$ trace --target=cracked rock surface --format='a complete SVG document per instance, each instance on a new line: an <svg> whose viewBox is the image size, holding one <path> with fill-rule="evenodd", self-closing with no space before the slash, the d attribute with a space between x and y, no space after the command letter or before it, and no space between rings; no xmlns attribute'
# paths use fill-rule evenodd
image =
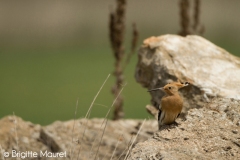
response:
<svg viewBox="0 0 240 160"><path fill-rule="evenodd" d="M138 143L132 151L130 157L129 155L129 160L134 160L138 159L145 160L160 160L158 159L169 160L183 159L186 160L190 159L213 160L211 159L222 160L231 159L236 160L240 159L240 101L238 100L223 98L217 98L206 104L205 103L204 107L199 109L195 108L189 110L185 121L177 119L178 126L171 126L171 128L162 130L155 133L152 138L148 139L147 141Z"/></svg>

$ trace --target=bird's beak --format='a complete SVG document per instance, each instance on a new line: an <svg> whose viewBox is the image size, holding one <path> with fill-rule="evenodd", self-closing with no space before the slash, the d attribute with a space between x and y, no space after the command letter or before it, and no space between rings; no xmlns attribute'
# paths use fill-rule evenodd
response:
<svg viewBox="0 0 240 160"><path fill-rule="evenodd" d="M163 87L162 87L160 88L159 88L148 90L148 92L160 90L163 90Z"/></svg>

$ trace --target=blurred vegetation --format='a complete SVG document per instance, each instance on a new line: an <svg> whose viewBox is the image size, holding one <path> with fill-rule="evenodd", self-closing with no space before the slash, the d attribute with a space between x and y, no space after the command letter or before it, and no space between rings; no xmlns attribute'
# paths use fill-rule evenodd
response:
<svg viewBox="0 0 240 160"><path fill-rule="evenodd" d="M103 48L97 49L86 48L86 49L37 50L31 51L6 51L0 55L0 66L1 70L0 89L2 93L0 100L1 111L0 116L8 115L13 113L25 119L36 123L47 124L56 120L65 120L72 119L74 115L77 98L79 98L77 117L84 117L94 97L108 74L112 72L112 58L110 49ZM145 104L149 103L150 96L148 96L147 92L136 83L134 77L134 70L137 59L134 57L126 70L126 74L127 84L122 92L125 99L124 108L126 118L145 118L149 116L145 111ZM115 78L111 76L98 97L95 103L99 105L94 105L91 117L104 117L108 110L108 108L101 105L111 106L114 98L110 91Z"/></svg>
<svg viewBox="0 0 240 160"><path fill-rule="evenodd" d="M109 5L113 5L115 2L108 0L103 2L97 1L83 1L85 0L66 2L68 1L30 1L0 1L0 72L1 76L0 81L0 118L15 112L15 115L19 116L26 120L46 125L56 120L68 120L74 118L75 107L77 99L79 98L77 117L83 117L100 87L109 73L112 73L114 63L108 37L108 23ZM177 1L150 1L152 2L132 0L134 1L128 1L126 17L126 52L130 51L132 22L136 23L140 34L138 47L145 38L164 34L177 34L180 28L179 23L179 10ZM240 13L239 7L240 1L234 0L230 3L223 0L214 0L210 1L202 0L200 18L206 29L204 37L233 54L240 56L240 22L235 19ZM125 70L125 81L127 84L123 90L125 118L147 118L150 116L145 110L145 105L150 103L150 95L134 80L134 73L137 60L137 56L135 53ZM98 97L96 103L110 107L114 98L110 91L111 86L115 83L112 75ZM104 117L109 108L99 105L94 105L91 117Z"/></svg>

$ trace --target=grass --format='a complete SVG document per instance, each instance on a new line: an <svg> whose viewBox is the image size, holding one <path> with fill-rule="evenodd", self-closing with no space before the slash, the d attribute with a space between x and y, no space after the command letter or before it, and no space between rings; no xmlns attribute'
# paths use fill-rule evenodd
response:
<svg viewBox="0 0 240 160"><path fill-rule="evenodd" d="M95 101L102 90L103 88L110 76L110 74L109 74L98 91L93 100L85 116L86 124L85 122L84 126L80 126L81 128L84 127L82 137L77 137L77 141L79 139L79 143L74 144L74 141L73 141L76 137L74 137L74 133L75 123L76 120L74 116L74 122L72 128L72 135L71 140L72 138L70 149L70 153L68 150L69 155L68 159L72 159L77 157L77 159L80 159L81 155L80 155L82 147L82 143L84 143L84 135L86 130L89 129L87 123L89 119L86 119L90 114ZM100 158L98 154L101 146L102 146L102 142L106 127L107 127L108 119L105 118L108 117L108 111L104 119L103 123L105 123L103 129L102 126L103 124L100 126L98 135L101 133L101 137L100 140L97 145L97 148L94 152L92 149L94 145L95 140L90 143L92 143L91 152L92 154L89 155L87 159L92 159L94 156L94 160ZM125 156L124 160L130 155L132 147L136 140L146 120L147 119L145 119L138 130L137 134L134 137L133 142L131 139L130 141L131 145L130 146L126 145L127 149L122 152L124 154L125 152ZM21 153L21 147L19 148L17 127L18 123L15 116L14 112L13 111L14 127L14 135L17 147L17 151L19 150ZM118 139L114 149L111 154L111 160L114 156L114 154L117 149L118 144L120 140L118 137ZM124 86L114 100L111 107L110 106L108 110L110 111L125 86ZM46 137L44 145L45 144L49 144L53 142L53 141L47 138ZM4 155L3 150L1 144L0 145L0 150L2 155L2 159L4 159ZM78 100L77 100L75 108L75 115L76 115L78 107ZM77 147L78 145L79 147L78 153L74 152ZM106 152L102 159L104 159L107 154ZM118 158L119 160L122 156L122 153ZM16 159L20 159L18 155ZM52 145L48 146L51 150L51 146ZM109 131L113 134L115 133L113 132ZM79 131L78 135L81 134ZM96 136L95 136L96 138L100 136ZM50 153L53 152L53 151L50 151ZM9 153L9 149L8 152L6 153Z"/></svg>
<svg viewBox="0 0 240 160"><path fill-rule="evenodd" d="M89 106L100 85L107 75L113 71L113 61L112 54L110 49L100 48L90 49L79 48L75 49L49 50L38 50L18 51L14 50L2 51L0 54L0 73L1 71L0 88L2 95L0 98L0 104L1 108L0 117L11 115L14 111L17 116L30 121L44 125L48 124L56 120L64 120L73 119L76 100L79 99L79 109L76 117L84 117ZM137 59L135 55L126 69L126 77L127 85L122 93L124 97L124 107L126 118L145 118L149 116L145 110L145 105L150 102L150 97L145 90L135 81L134 74ZM110 106L114 98L110 92L115 80L112 75L98 97L95 103ZM94 105L92 110L91 117L104 117L109 108L98 105Z"/></svg>

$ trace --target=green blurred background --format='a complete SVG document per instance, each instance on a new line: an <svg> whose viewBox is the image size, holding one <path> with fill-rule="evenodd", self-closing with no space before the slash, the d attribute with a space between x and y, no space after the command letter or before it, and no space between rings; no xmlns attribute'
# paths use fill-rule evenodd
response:
<svg viewBox="0 0 240 160"><path fill-rule="evenodd" d="M0 100L0 117L14 114L26 120L45 125L51 123L56 120L66 120L73 119L77 99L79 98L77 117L84 117L94 97L108 74L113 72L113 67L114 61L108 38L108 28L109 8L115 7L115 1L111 0L99 1L87 0L59 1L0 1L0 89L1 93ZM179 18L179 9L177 0L158 0L146 1L132 0L127 2L126 27L126 51L129 52L131 35L131 30L132 22L135 22L140 33L138 47L145 38L165 34L175 34L180 31ZM235 55L240 55L240 22L239 20L240 12L239 8L240 4L240 0L233 0L230 2L226 0L201 0L201 12L200 21L205 27L204 37ZM152 118L145 110L145 105L150 103L150 96L143 87L135 81L134 76L135 67L137 62L137 54L135 53L125 71L125 79L127 83L123 91L125 118ZM113 76L111 76L98 97L95 103L108 106L104 107L99 105L94 105L91 117L104 117L114 98L110 92L115 80Z"/></svg>

